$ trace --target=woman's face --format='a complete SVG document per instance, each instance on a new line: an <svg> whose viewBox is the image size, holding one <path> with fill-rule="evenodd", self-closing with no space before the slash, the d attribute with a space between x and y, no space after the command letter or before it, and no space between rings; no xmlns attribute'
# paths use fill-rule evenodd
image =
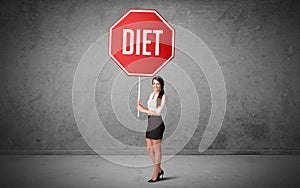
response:
<svg viewBox="0 0 300 188"><path fill-rule="evenodd" d="M160 92L161 88L161 85L159 81L158 83L158 81L154 79L152 83L153 90L156 92Z"/></svg>

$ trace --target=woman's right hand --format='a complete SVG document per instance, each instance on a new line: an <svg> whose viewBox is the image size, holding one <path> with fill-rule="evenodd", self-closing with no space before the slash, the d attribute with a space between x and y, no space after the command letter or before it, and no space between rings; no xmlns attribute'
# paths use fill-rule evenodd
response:
<svg viewBox="0 0 300 188"><path fill-rule="evenodd" d="M137 100L137 105L143 106L142 105L142 103L140 99Z"/></svg>
<svg viewBox="0 0 300 188"><path fill-rule="evenodd" d="M137 105L137 109L138 111L142 111L143 109L143 107L141 105Z"/></svg>

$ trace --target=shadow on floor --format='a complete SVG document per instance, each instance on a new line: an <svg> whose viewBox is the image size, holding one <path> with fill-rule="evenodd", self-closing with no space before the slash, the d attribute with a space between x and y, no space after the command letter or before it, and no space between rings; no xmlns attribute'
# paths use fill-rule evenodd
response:
<svg viewBox="0 0 300 188"><path fill-rule="evenodd" d="M165 177L159 181L166 181L174 179L180 178L180 176L175 176L171 177Z"/></svg>

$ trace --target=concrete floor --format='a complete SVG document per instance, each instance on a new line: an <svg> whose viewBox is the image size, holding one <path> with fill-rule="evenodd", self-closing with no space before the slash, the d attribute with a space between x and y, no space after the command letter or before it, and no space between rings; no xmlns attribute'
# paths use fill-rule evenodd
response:
<svg viewBox="0 0 300 188"><path fill-rule="evenodd" d="M0 188L26 187L34 188L39 187L48 188L74 188L81 187L86 188L95 187L99 188L114 187L132 187L167 187L171 188L176 187L227 187L229 188L242 187L256 188L261 187L265 188L284 187L300 187L300 155L181 155L175 156L162 164L165 174L165 179L152 185L146 182L151 177L152 167L137 168L120 166L109 162L97 155L0 155ZM134 157L138 160L149 160L148 156L139 155L133 156L127 155L117 156L126 159Z"/></svg>

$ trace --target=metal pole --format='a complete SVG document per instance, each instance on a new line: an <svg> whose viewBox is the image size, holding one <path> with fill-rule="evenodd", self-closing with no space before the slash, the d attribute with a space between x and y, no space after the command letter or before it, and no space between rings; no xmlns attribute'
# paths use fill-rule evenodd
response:
<svg viewBox="0 0 300 188"><path fill-rule="evenodd" d="M138 89L138 100L140 100L140 88L141 90L140 86L141 88L140 83L140 76L139 76ZM139 117L139 111L137 111L137 117Z"/></svg>

